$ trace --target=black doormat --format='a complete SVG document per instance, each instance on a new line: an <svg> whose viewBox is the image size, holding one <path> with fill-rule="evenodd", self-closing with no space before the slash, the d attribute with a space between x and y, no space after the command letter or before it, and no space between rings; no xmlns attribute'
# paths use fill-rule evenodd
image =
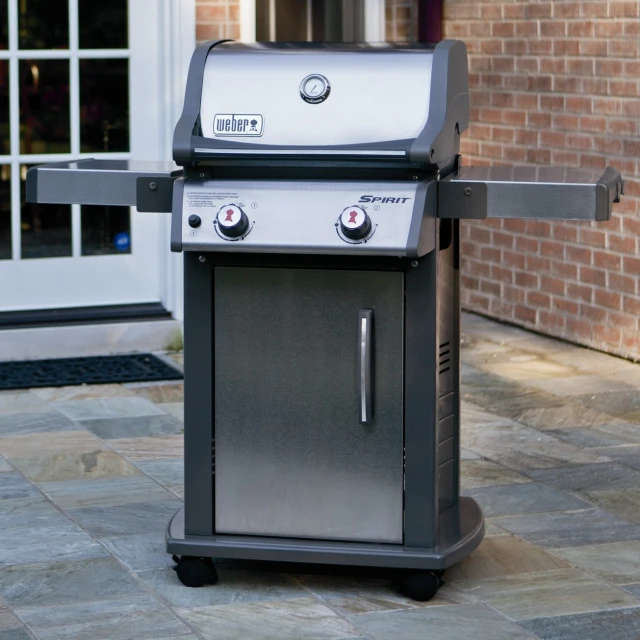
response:
<svg viewBox="0 0 640 640"><path fill-rule="evenodd" d="M71 385L174 380L179 380L183 378L182 372L152 354L134 354L130 355L106 356L0 362L0 389L16 389L38 387L50 387Z"/></svg>

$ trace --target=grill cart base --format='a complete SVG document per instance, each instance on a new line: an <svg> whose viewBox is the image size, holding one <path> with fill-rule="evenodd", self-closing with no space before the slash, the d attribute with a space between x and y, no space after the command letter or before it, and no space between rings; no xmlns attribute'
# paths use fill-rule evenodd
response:
<svg viewBox="0 0 640 640"><path fill-rule="evenodd" d="M382 567L418 571L409 575L402 586L403 594L415 600L424 601L431 599L437 592L443 571L463 559L478 547L484 536L484 517L478 505L472 498L461 497L459 504L439 514L438 528L439 534L436 546L428 549L395 545L244 536L217 535L209 536L185 536L184 508L180 509L171 520L166 532L167 551L173 555L179 580L186 586L197 587L217 583L217 574L211 558L329 564L336 565Z"/></svg>
<svg viewBox="0 0 640 640"><path fill-rule="evenodd" d="M422 548L383 544L260 537L234 535L184 536L184 508L180 509L170 521L166 534L167 552L179 556L194 556L210 558L309 563L381 567L414 570L443 571L469 555L482 541L484 534L484 518L479 506L473 499L461 496L459 504L439 514L437 545L432 548Z"/></svg>

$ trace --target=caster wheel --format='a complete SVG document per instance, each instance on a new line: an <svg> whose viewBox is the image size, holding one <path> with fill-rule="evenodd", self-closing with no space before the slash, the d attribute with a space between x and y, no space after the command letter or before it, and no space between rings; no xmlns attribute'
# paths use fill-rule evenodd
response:
<svg viewBox="0 0 640 640"><path fill-rule="evenodd" d="M423 602L432 599L436 594L440 586L440 577L434 572L420 572L411 574L407 577L401 588L401 593L405 596L413 600Z"/></svg>
<svg viewBox="0 0 640 640"><path fill-rule="evenodd" d="M174 568L181 583L186 586L195 588L204 586L206 584L215 584L218 579L217 572L210 558L187 556L182 556Z"/></svg>

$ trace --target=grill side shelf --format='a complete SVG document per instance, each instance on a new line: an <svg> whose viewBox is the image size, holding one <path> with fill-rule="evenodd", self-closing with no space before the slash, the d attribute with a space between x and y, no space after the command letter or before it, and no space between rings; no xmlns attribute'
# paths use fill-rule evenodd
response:
<svg viewBox="0 0 640 640"><path fill-rule="evenodd" d="M613 204L624 194L622 177L616 169L609 167L603 172L586 169L577 169L556 167L465 167L438 183L438 217L478 219L491 218L519 218L569 220L609 220Z"/></svg>
<svg viewBox="0 0 640 640"><path fill-rule="evenodd" d="M153 212L171 212L173 183L183 173L172 163L85 159L74 161L47 164L30 168L27 173L26 197L28 202L41 203L129 206L136 206L140 211Z"/></svg>

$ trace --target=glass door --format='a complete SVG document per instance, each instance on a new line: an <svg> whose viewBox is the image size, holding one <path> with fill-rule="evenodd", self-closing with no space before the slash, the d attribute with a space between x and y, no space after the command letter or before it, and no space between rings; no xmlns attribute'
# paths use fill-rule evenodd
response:
<svg viewBox="0 0 640 640"><path fill-rule="evenodd" d="M355 42L364 40L364 0L256 0L256 41L294 41Z"/></svg>
<svg viewBox="0 0 640 640"><path fill-rule="evenodd" d="M26 171L32 165L88 157L122 159L162 159L158 148L157 119L144 106L149 100L149 79L157 75L153 55L145 55L154 43L149 34L148 0L96 2L92 0L0 0L0 311L97 306L159 301L161 271L167 250L162 241L164 221L160 215L134 213L127 207L110 207L26 204L25 199Z"/></svg>

